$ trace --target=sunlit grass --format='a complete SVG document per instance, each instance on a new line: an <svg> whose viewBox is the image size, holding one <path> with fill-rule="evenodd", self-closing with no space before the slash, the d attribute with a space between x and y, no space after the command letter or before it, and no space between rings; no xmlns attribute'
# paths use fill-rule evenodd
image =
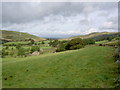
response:
<svg viewBox="0 0 120 90"><path fill-rule="evenodd" d="M3 88L15 88L13 87L20 88L82 88L86 87L91 88L108 88L113 87L113 84L112 83L114 80L115 75L113 74L113 70L116 65L115 65L113 60L112 55L114 48L108 47L104 47L91 46L77 50L72 50L58 53L41 55L39 56L32 56L24 58L4 58L3 61Z"/></svg>

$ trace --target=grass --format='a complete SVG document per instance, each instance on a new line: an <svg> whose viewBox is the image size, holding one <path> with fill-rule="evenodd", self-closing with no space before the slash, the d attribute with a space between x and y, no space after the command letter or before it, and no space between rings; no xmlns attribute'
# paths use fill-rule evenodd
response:
<svg viewBox="0 0 120 90"><path fill-rule="evenodd" d="M16 45L20 45L18 44L22 45L26 45L30 43L29 41L23 41L19 42L8 42L3 45L14 45L12 44Z"/></svg>
<svg viewBox="0 0 120 90"><path fill-rule="evenodd" d="M36 41L46 40L43 38L41 38L37 36L26 33L14 31L0 30L2 33L2 38L7 39L11 39L13 41L17 41L22 40L25 41L23 40L31 38L34 39Z"/></svg>
<svg viewBox="0 0 120 90"><path fill-rule="evenodd" d="M3 61L3 88L110 88L115 86L113 84L115 75L113 73L113 68L117 67L116 66L112 58L112 55L114 48L109 47L89 46L88 47L80 49L81 50L74 50L57 53L51 54L47 54L38 56L34 56L23 58L4 58Z"/></svg>
<svg viewBox="0 0 120 90"><path fill-rule="evenodd" d="M102 40L104 41L100 41L94 42L97 44L102 44L108 42L108 40Z"/></svg>
<svg viewBox="0 0 120 90"><path fill-rule="evenodd" d="M5 50L7 51L9 55L8 55L5 57L17 57L18 52L18 48L17 50L15 46L9 46L8 49ZM56 49L50 46L45 46L45 44L43 45L39 45L40 49L43 49L43 54L49 53L53 53L55 50ZM30 54L30 50L32 46L26 46L28 45L24 46L20 46L25 49L25 52ZM6 48L6 46L2 46L4 47L0 47L0 50L2 50L2 48ZM11 53L13 53L13 55L11 56Z"/></svg>

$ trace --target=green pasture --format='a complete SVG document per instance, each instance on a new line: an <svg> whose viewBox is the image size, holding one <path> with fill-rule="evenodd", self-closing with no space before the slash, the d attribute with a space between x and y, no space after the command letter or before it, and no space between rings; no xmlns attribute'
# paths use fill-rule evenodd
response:
<svg viewBox="0 0 120 90"><path fill-rule="evenodd" d="M49 54L45 54L37 56L33 56L22 58L3 58L3 62L2 69L3 73L1 74L3 75L2 80L3 80L2 83L3 88L113 88L114 86L113 81L114 83L114 78L116 77L115 70L116 64L115 64L113 59L112 56L114 50L115 49L111 47L89 46L78 50L73 50L62 52Z"/></svg>

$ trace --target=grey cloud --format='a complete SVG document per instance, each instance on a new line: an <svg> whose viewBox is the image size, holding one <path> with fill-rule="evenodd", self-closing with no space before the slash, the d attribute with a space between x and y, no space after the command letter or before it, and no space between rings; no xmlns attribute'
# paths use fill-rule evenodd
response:
<svg viewBox="0 0 120 90"><path fill-rule="evenodd" d="M55 35L59 36L72 35L88 32L84 30L94 31L96 28L103 29L111 29L111 28L106 28L102 26L100 26L102 23L111 21L112 22L116 24L117 24L117 19L116 21L117 13L115 10L117 9L117 3L109 3L111 2L103 3L95 3L91 2L87 3L77 2L63 2L59 3L55 2L48 2L36 3L30 2L32 3L25 2L19 3L21 2L5 3L6 2L2 3L2 20L3 18L2 25L4 29L6 29L26 32L31 33L42 36L53 36L51 35L57 36ZM116 26L112 27L113 30ZM95 28L95 29L91 29L91 28Z"/></svg>
<svg viewBox="0 0 120 90"><path fill-rule="evenodd" d="M80 24L89 24L90 22L86 19L82 19L81 21L80 19Z"/></svg>
<svg viewBox="0 0 120 90"><path fill-rule="evenodd" d="M103 9L105 9L103 10L108 9L106 10L111 9L112 5L114 8L114 4L110 3L107 4L107 7L105 3L79 3L81 2L77 3L75 2L71 3L69 2L63 3L65 2L61 3L50 2L48 3L38 3L40 4L35 3L31 3L25 2L21 3L15 2L17 3L13 2L15 3L3 3L2 7L3 11L3 22L19 23L28 22L34 20L40 20L45 18L42 18L51 14L55 15L59 15L58 14L65 16L76 15L76 13L79 14L79 13L83 13L87 15L92 12L98 10Z"/></svg>

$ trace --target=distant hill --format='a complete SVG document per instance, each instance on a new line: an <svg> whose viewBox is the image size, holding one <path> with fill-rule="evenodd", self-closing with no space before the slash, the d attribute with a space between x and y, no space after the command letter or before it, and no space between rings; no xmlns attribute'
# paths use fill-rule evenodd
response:
<svg viewBox="0 0 120 90"><path fill-rule="evenodd" d="M0 30L1 34L2 32L2 37L0 39L2 40L15 41L24 41L31 38L31 39L35 39L33 40L38 41L45 40L45 39L37 36L26 33L14 31L2 30Z"/></svg>
<svg viewBox="0 0 120 90"><path fill-rule="evenodd" d="M80 35L68 38L60 39L61 40L70 40L76 38L83 38L81 39L91 38L97 40L101 39L102 38L106 38L111 36L116 37L119 35L120 35L120 33L116 32L95 32L85 35Z"/></svg>

